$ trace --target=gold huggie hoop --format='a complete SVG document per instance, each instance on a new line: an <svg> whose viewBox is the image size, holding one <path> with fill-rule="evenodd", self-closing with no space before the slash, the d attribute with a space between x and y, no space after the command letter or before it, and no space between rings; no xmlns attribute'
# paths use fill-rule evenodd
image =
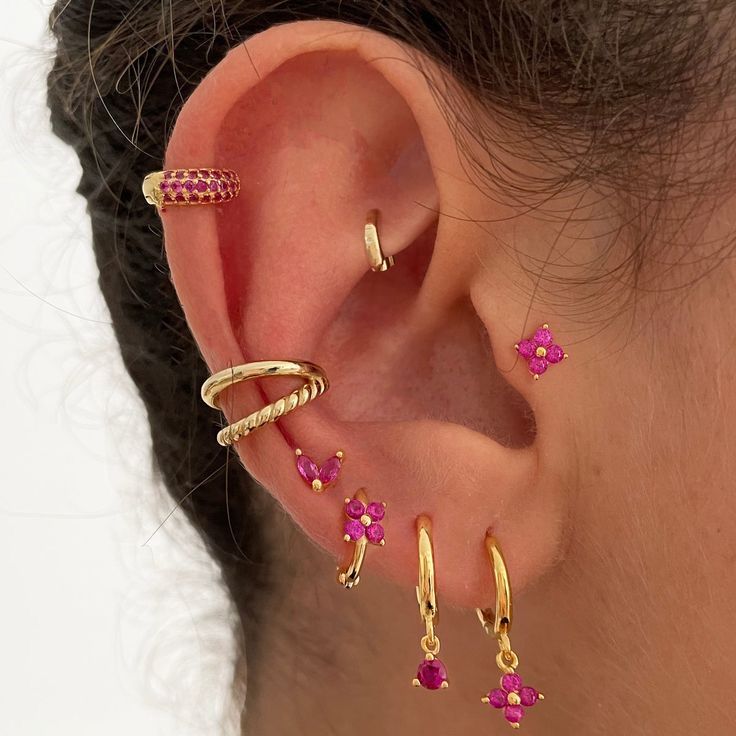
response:
<svg viewBox="0 0 736 736"><path fill-rule="evenodd" d="M162 211L169 206L184 206L225 203L237 197L240 192L240 179L237 173L228 169L196 168L173 169L150 173L144 179L142 185L143 194L148 203L155 206Z"/></svg>
<svg viewBox="0 0 736 736"><path fill-rule="evenodd" d="M426 516L421 515L416 521L419 561L419 582L416 591L420 614L425 626L426 634L422 637L420 645L425 654L425 659L419 665L417 674L412 683L416 687L420 686L430 690L443 689L448 688L447 672L443 663L437 657L440 650L440 641L435 632L439 617L437 598L435 564L431 535L432 527L431 520Z"/></svg>
<svg viewBox="0 0 736 736"><path fill-rule="evenodd" d="M385 257L383 252L378 234L378 223L379 211L374 209L367 212L364 234L365 251L371 270L375 272L384 272L390 269L394 264L394 256Z"/></svg>
<svg viewBox="0 0 736 736"><path fill-rule="evenodd" d="M492 568L496 591L495 608L477 609L478 617L486 633L497 640L499 647L496 663L502 674L499 687L492 690L481 698L481 702L501 711L505 719L513 729L518 729L526 709L533 706L538 702L544 700L544 695L535 689L524 685L521 678L515 671L519 664L519 658L512 648L509 635L512 625L512 594L506 562L497 539L488 531L485 540L485 544Z"/></svg>
<svg viewBox="0 0 736 736"><path fill-rule="evenodd" d="M209 406L216 409L221 409L218 400L219 394L227 388L237 383L255 379L279 376L290 376L303 378L307 381L299 388L219 431L216 439L222 446L229 446L266 424L271 423L322 395L329 387L328 379L323 369L313 363L298 361L260 361L245 364L222 370L206 380L201 389L202 400Z"/></svg>

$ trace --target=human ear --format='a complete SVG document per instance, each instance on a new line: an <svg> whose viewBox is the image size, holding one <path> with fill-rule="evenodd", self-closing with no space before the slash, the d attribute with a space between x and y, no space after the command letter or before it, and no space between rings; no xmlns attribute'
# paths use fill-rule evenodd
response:
<svg viewBox="0 0 736 736"><path fill-rule="evenodd" d="M371 556L371 569L408 584L416 578L415 518L422 513L432 517L444 599L475 606L490 586L482 539L490 526L502 540L518 588L536 576L557 558L566 500L554 398L554 375L541 392L512 350L527 317L527 305L512 294L506 273L489 271L481 256L494 244L461 213L482 211L485 219L502 218L501 205L488 200L470 179L453 130L452 112L434 94L445 72L383 35L337 23L318 21L275 26L231 51L200 84L181 112L167 151L166 168L213 165L238 171L242 182L240 198L220 207L172 208L163 214L166 248L174 281L191 329L212 372L251 360L297 358L323 365L333 386L325 396L237 443L237 450L248 471L274 494L307 535L338 557L344 554L341 527L343 498L362 485L386 504L387 547ZM294 467L296 445L321 459L342 448L347 456L338 487L317 497L303 484ZM231 422L284 393L277 382L230 388L220 404ZM363 224L369 209L381 211L381 244L397 265L385 274L371 273L362 246Z"/></svg>

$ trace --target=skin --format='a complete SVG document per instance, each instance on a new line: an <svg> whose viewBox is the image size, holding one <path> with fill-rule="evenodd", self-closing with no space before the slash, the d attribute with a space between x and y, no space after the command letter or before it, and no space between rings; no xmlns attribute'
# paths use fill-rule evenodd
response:
<svg viewBox="0 0 736 736"><path fill-rule="evenodd" d="M637 234L626 224L629 202L615 192L577 187L525 208L488 180L481 186L456 145L454 112L437 105L424 76L452 85L427 59L422 74L404 49L381 35L324 21L274 27L235 50L214 69L183 108L168 149L166 167L209 164L236 169L244 180L240 198L223 208L171 209L163 215L168 259L189 324L212 371L250 360L298 356L325 366L333 386L323 398L237 445L243 464L278 500L303 532L278 538L285 560L258 637L262 654L250 667L245 733L449 733L506 727L501 716L478 701L498 680L495 642L485 637L471 608L491 605L494 591L482 540L489 527L502 542L516 598L512 644L521 658L519 673L547 697L527 714L523 727L528 734L724 734L734 732L734 693L736 518L731 479L736 475L736 374L732 366L736 321L731 304L736 266L728 259L706 272L703 245L696 252L701 261L667 268L688 244L723 245L733 233L731 196L671 205L672 230L654 231L659 263L645 263L637 292L620 269ZM414 598L417 570L414 519L423 512L433 519L441 616L438 631L452 686L439 694L412 690L423 630ZM335 561L347 552L340 534L342 499L361 486L388 505L386 548L370 548L360 586L348 593L334 583ZM547 321L571 358L534 382L512 346ZM321 461L341 447L348 456L338 486L316 497L295 472L293 451L297 444ZM381 240L398 265L387 274L370 274L361 246L364 215L373 207L381 211ZM486 151L469 144L472 157L499 160L531 179L554 174L534 165L521 129L515 145ZM225 414L233 422L264 402L256 386L244 383L224 396ZM273 381L259 388L271 400L294 384ZM477 110L491 131L496 125L490 112Z"/></svg>

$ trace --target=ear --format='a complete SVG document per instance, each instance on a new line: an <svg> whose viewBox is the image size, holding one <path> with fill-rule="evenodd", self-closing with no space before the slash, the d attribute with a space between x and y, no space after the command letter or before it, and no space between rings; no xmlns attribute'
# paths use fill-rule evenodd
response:
<svg viewBox="0 0 736 736"><path fill-rule="evenodd" d="M220 207L172 208L163 214L167 250L173 278L193 333L212 372L247 361L298 358L324 366L333 388L311 404L242 440L236 448L248 470L274 494L307 534L334 555L343 558L343 499L365 485L372 500L386 501L386 548L371 551L366 570L413 585L417 574L415 518L422 513L432 516L443 600L485 606L492 587L482 539L490 526L502 541L516 587L523 586L556 559L566 501L565 478L555 394L564 370L535 383L512 348L527 325L528 305L515 294L497 244L511 233L498 230L494 241L472 219L501 220L508 214L470 181L453 132L453 111L441 107L432 89L452 87L444 72L381 34L321 20L276 26L234 49L201 83L181 112L168 149L166 167L220 166L238 170L243 184L239 199ZM347 456L338 485L316 496L295 472L295 446L320 461L342 448ZM265 381L237 385L222 397L228 421L235 421L283 393L284 386ZM381 211L380 236L385 251L396 258L396 267L383 274L370 272L362 247L365 213L375 208Z"/></svg>

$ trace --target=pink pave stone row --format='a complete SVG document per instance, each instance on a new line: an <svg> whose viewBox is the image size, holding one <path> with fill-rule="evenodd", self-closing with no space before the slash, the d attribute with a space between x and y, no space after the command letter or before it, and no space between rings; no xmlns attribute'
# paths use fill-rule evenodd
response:
<svg viewBox="0 0 736 736"><path fill-rule="evenodd" d="M240 189L240 180L237 174L232 170L214 169L180 169L163 171L163 179L159 184L162 206L209 204L227 202L238 196Z"/></svg>

